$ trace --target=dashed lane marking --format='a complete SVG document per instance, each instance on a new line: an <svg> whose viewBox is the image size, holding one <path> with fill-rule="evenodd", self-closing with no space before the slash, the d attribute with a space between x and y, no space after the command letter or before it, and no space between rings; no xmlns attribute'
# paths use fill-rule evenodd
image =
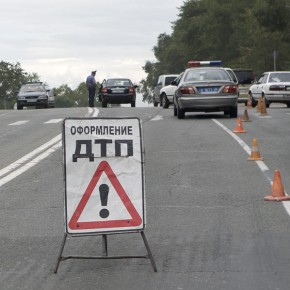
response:
<svg viewBox="0 0 290 290"><path fill-rule="evenodd" d="M7 124L11 126L16 126L24 124L28 122L28 120L24 120L22 121L18 121L13 123Z"/></svg>
<svg viewBox="0 0 290 290"><path fill-rule="evenodd" d="M44 124L48 124L57 123L61 122L63 119L52 119L46 122L44 122Z"/></svg>
<svg viewBox="0 0 290 290"><path fill-rule="evenodd" d="M150 120L152 121L158 121L163 120L163 117L161 115L157 115Z"/></svg>

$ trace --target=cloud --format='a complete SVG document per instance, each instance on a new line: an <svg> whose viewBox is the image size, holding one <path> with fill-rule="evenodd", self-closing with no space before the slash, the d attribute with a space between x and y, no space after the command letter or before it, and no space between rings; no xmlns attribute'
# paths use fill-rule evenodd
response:
<svg viewBox="0 0 290 290"><path fill-rule="evenodd" d="M1 12L0 26L1 42L0 53L2 60L14 63L19 61L23 69L30 73L35 72L41 76L41 80L47 82L52 86L58 86L62 84L67 84L73 88L85 79L92 67L98 70L97 77L98 81L110 76L127 76L136 82L140 81L145 75L142 69L146 60L154 60L153 47L157 42L158 35L165 32L170 34L172 22L176 20L179 12L177 8L183 4L183 0L145 0L108 0L104 1L96 0L86 0L82 1L76 0L53 0L39 3L35 0L14 0L8 1L4 0L1 4Z"/></svg>

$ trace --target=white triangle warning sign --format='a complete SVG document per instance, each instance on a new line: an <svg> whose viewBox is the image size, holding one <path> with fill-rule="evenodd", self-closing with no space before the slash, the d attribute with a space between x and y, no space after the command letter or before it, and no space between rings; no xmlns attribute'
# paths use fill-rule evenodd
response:
<svg viewBox="0 0 290 290"><path fill-rule="evenodd" d="M142 223L142 219L138 212L107 161L102 161L97 168L90 181L80 201L73 214L68 222L68 230L80 232L88 230L118 228L132 228L140 226ZM107 205L109 198L113 199L113 202L117 203L118 213L110 211ZM105 179L100 180L103 175L105 175ZM101 199L101 205L100 207L99 199Z"/></svg>

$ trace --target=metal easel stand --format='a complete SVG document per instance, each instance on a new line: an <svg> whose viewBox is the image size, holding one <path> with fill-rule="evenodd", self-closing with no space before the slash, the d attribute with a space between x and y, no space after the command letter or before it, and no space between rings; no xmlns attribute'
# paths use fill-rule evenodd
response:
<svg viewBox="0 0 290 290"><path fill-rule="evenodd" d="M148 243L145 235L144 231L140 231L145 246L147 251L147 255L141 256L138 255L134 256L109 256L108 253L108 248L107 235L105 234L102 235L102 256L62 256L67 237L67 233L65 233L62 242L59 254L57 260L55 268L54 273L57 273L59 266L60 262L63 261L70 259L120 259L139 258L143 258L150 259L154 272L157 272L157 268L152 254Z"/></svg>

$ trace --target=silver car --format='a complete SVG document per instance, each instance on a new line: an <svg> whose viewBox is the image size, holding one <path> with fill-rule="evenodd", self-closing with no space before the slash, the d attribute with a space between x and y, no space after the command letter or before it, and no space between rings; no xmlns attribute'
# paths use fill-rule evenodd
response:
<svg viewBox="0 0 290 290"><path fill-rule="evenodd" d="M49 108L54 108L55 104L55 96L56 96L53 90L51 89L45 84L41 82L29 82L31 83L26 83L22 85L20 89L17 93L17 110L22 110L24 106L25 107L31 106Z"/></svg>
<svg viewBox="0 0 290 290"><path fill-rule="evenodd" d="M186 69L175 92L174 99L174 115L178 117L178 119L183 119L186 112L212 112L223 111L225 115L228 115L233 118L237 118L238 87L226 70L222 67L210 66L205 67L195 67Z"/></svg>

